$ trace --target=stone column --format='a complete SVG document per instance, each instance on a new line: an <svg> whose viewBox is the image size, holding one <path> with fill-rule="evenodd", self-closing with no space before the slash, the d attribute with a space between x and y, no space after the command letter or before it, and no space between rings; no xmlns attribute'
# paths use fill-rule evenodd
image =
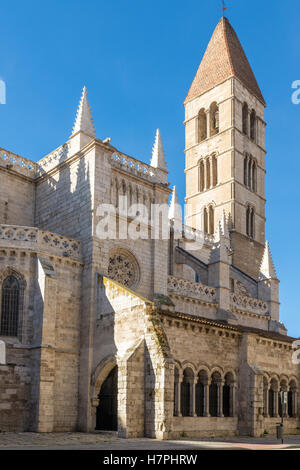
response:
<svg viewBox="0 0 300 470"><path fill-rule="evenodd" d="M96 428L96 424L97 408L99 404L99 399L95 398L92 398L91 401L92 417L92 421L91 428L94 430Z"/></svg>
<svg viewBox="0 0 300 470"><path fill-rule="evenodd" d="M189 392L190 396L189 405L189 416L194 416L194 398L195 394L194 393L194 380L190 380L189 383Z"/></svg>
<svg viewBox="0 0 300 470"><path fill-rule="evenodd" d="M278 400L280 400L282 413L282 415L285 419L287 416L287 404L284 403L284 398L283 394L287 391L286 390L284 386L283 388L281 388L279 393Z"/></svg>
<svg viewBox="0 0 300 470"><path fill-rule="evenodd" d="M210 381L207 381L207 384L204 385L204 416L206 417L210 417L209 406L209 393Z"/></svg>
<svg viewBox="0 0 300 470"><path fill-rule="evenodd" d="M197 416L196 411L196 387L198 379L196 378L194 378L193 382L192 380L190 385L191 387L191 393L192 397L191 402L192 406L191 407L191 415L192 417L196 417Z"/></svg>
<svg viewBox="0 0 300 470"><path fill-rule="evenodd" d="M176 402L175 397L174 395L175 404L174 408L175 414L175 416L180 416L181 411L180 408L181 401L180 400L181 392L181 383L179 379L176 385L177 400Z"/></svg>
<svg viewBox="0 0 300 470"><path fill-rule="evenodd" d="M178 412L177 416L180 417L182 416L181 407L181 385L183 380L183 376L182 372L179 373L178 386L178 405L177 403L178 408Z"/></svg>
<svg viewBox="0 0 300 470"><path fill-rule="evenodd" d="M284 403L283 405L284 409L284 417L287 418L288 416L288 403Z"/></svg>
<svg viewBox="0 0 300 470"><path fill-rule="evenodd" d="M266 418L269 417L269 391L268 387L265 391L264 389L265 398L266 408L264 414L264 415Z"/></svg>
<svg viewBox="0 0 300 470"><path fill-rule="evenodd" d="M279 417L279 412L278 414L279 408L278 406L279 396L277 389L275 392L272 392L275 394L274 405L274 417Z"/></svg>
<svg viewBox="0 0 300 470"><path fill-rule="evenodd" d="M230 417L234 417L235 415L235 395L236 397L235 390L235 386L236 385L232 384L230 386Z"/></svg>
<svg viewBox="0 0 300 470"><path fill-rule="evenodd" d="M223 412L223 391L224 381L220 381L222 382L218 383L218 417L224 417Z"/></svg>

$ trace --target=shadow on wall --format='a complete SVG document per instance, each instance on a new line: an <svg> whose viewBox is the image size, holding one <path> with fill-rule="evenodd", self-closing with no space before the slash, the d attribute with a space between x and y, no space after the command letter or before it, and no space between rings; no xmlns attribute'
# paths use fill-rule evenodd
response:
<svg viewBox="0 0 300 470"><path fill-rule="evenodd" d="M107 297L102 275L95 273L95 319L94 344L94 354L93 363L94 371L92 375L92 430L110 430L115 431L118 427L118 388L119 375L123 371L118 369L117 362L117 348L115 342L115 312L113 307Z"/></svg>
<svg viewBox="0 0 300 470"><path fill-rule="evenodd" d="M155 438L155 430L156 402L155 398L156 388L156 376L150 352L146 343L145 345L145 391L144 414L144 423L145 427L144 432L145 437L151 438Z"/></svg>
<svg viewBox="0 0 300 470"><path fill-rule="evenodd" d="M59 169L59 175L57 180L50 176L44 181L39 184L37 189L35 223L39 228L83 241L89 239L92 234L92 201L89 166L87 164L84 157L80 157L76 172L73 172L74 162L70 166L67 160L63 166ZM76 184L73 183L76 176Z"/></svg>

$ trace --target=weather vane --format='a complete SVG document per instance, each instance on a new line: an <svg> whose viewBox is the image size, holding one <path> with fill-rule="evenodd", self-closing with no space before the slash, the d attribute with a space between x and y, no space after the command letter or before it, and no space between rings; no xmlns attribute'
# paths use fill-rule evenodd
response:
<svg viewBox="0 0 300 470"><path fill-rule="evenodd" d="M227 9L225 5L225 0L222 0L222 7L223 15L224 17L224 13Z"/></svg>

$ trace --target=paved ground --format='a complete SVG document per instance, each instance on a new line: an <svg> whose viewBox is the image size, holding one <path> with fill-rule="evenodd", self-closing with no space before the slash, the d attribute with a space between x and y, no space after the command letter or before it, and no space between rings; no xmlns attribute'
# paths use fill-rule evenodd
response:
<svg viewBox="0 0 300 470"><path fill-rule="evenodd" d="M284 445L280 443L273 437L268 436L258 439L253 438L201 439L185 439L170 441L161 441L149 439L119 439L115 433L51 433L47 434L31 433L14 433L2 432L0 435L0 450L47 450L51 449L72 450L170 450L185 450L183 449L196 450L206 449L215 450L267 450L284 450L291 449L300 450L300 435L296 436L286 436Z"/></svg>

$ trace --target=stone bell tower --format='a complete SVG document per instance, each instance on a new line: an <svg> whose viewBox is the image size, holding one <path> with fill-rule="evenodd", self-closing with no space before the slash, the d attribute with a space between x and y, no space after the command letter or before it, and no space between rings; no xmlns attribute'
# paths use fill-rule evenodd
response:
<svg viewBox="0 0 300 470"><path fill-rule="evenodd" d="M222 17L217 26L210 41L185 101L186 155L186 201L188 205L186 223L194 227L201 220L204 231L213 234L225 210L231 232L234 265L252 277L258 279L260 263L263 255L265 240L265 129L264 115L265 102L249 63L238 38L227 18Z"/></svg>

